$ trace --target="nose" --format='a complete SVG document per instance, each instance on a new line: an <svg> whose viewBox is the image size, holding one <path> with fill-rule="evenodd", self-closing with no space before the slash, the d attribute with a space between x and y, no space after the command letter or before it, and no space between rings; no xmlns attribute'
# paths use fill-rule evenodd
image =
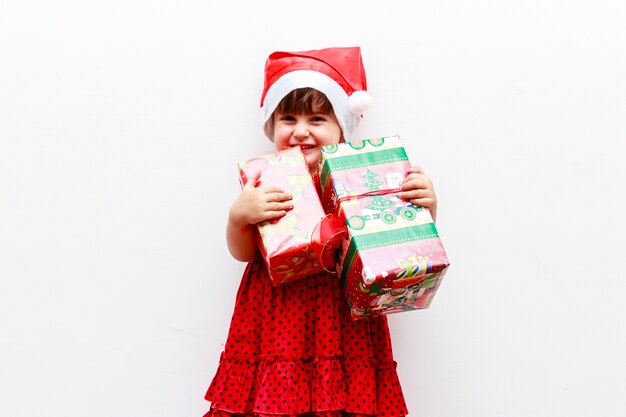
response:
<svg viewBox="0 0 626 417"><path fill-rule="evenodd" d="M299 138L303 138L308 136L309 134L309 128L308 124L304 121L298 121L295 126L294 129L294 136Z"/></svg>

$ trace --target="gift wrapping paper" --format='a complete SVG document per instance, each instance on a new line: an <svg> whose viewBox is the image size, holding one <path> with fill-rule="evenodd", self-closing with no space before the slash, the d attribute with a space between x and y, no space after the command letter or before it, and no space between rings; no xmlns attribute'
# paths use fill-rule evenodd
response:
<svg viewBox="0 0 626 417"><path fill-rule="evenodd" d="M347 223L348 237L341 243L337 272L354 319L392 313L428 308L449 266L448 259L429 211L398 198L397 193L411 166L399 136L381 138L368 139L327 146L323 148L320 160L320 181L322 189L322 204L327 212L335 212Z"/></svg>
<svg viewBox="0 0 626 417"><path fill-rule="evenodd" d="M271 281L275 285L282 285L322 271L323 268L311 245L312 234L325 215L316 188L310 175L308 166L299 147L289 149L243 161L238 164L241 186L245 185L249 178L253 178L260 172L259 182L264 186L276 186L293 195L293 208L280 218L261 222L256 225L258 231L257 236L260 251L266 263Z"/></svg>

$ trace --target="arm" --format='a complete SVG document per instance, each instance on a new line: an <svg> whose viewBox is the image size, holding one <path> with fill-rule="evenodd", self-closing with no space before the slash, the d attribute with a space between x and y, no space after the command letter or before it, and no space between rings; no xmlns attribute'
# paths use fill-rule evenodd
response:
<svg viewBox="0 0 626 417"><path fill-rule="evenodd" d="M436 221L437 207L437 199L432 182L424 173L420 166L414 165L409 171L407 176L401 186L401 192L399 193L399 197L406 200L415 205L421 206L429 210L434 221Z"/></svg>
<svg viewBox="0 0 626 417"><path fill-rule="evenodd" d="M255 187L258 178L253 178L244 186L240 195L233 203L230 210L226 233L227 243L230 253L235 259L245 262L251 261L256 256L257 246L254 231L252 226L262 221L280 217L293 207L292 196L275 187Z"/></svg>
<svg viewBox="0 0 626 417"><path fill-rule="evenodd" d="M257 250L257 246L253 227L239 226L233 221L232 216L229 215L226 234L228 248L233 258L243 262L247 262L253 259Z"/></svg>

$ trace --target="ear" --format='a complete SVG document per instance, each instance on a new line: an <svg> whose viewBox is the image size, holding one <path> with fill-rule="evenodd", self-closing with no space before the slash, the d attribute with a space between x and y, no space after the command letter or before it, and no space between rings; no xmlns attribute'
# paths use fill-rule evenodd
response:
<svg viewBox="0 0 626 417"><path fill-rule="evenodd" d="M273 139L274 131L274 114L272 114L268 120L264 123L263 130L265 134L269 139L270 141L274 142L274 137Z"/></svg>

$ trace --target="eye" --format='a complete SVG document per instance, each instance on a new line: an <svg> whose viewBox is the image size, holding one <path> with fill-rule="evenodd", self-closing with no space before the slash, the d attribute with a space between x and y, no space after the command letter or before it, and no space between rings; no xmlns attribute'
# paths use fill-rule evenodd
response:
<svg viewBox="0 0 626 417"><path fill-rule="evenodd" d="M325 116L321 115L315 115L310 119L314 122L323 122L327 120L327 118Z"/></svg>
<svg viewBox="0 0 626 417"><path fill-rule="evenodd" d="M293 115L285 114L283 115L279 115L278 120L283 121L295 121L295 117Z"/></svg>

